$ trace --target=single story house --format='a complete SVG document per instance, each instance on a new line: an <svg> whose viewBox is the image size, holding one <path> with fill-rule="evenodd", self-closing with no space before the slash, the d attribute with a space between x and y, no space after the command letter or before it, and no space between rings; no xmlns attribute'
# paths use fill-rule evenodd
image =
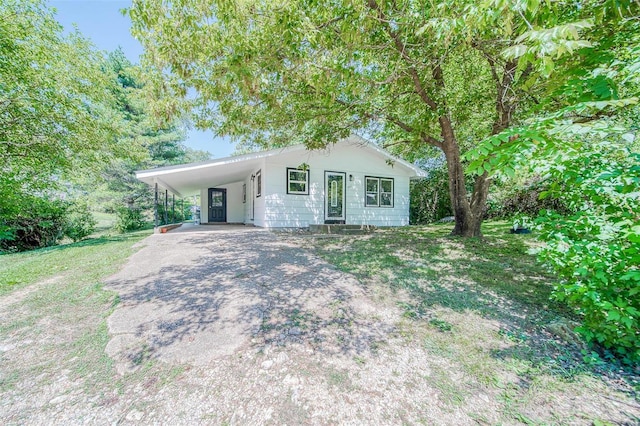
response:
<svg viewBox="0 0 640 426"><path fill-rule="evenodd" d="M349 224L387 226L401 226L409 224L409 182L411 178L425 176L426 172L401 159L395 157L379 147L357 136L352 136L322 150L307 150L303 145L299 145L196 163L158 168L136 172L136 177L142 181L180 197L200 194L201 206L201 223L241 223L270 228L301 228L316 224Z"/></svg>

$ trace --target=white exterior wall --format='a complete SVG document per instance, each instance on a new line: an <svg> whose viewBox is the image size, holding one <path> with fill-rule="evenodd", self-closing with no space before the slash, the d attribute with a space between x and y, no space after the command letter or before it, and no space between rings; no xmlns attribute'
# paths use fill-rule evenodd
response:
<svg viewBox="0 0 640 426"><path fill-rule="evenodd" d="M265 223L265 215L266 203L265 205L267 183L268 179L268 174L266 171L266 164L264 159L260 168L252 171L252 175L256 175L256 179L251 183L252 193L252 201L254 203L254 219L253 223L257 226L262 227L268 227ZM262 183L261 196L257 196L257 174L259 170L262 177Z"/></svg>
<svg viewBox="0 0 640 426"><path fill-rule="evenodd" d="M382 226L403 226L409 224L409 172L399 166L393 167L386 163L385 159L370 150L356 146L336 146L331 149L329 154L316 152L300 152L267 158L265 167L262 169L264 206L260 213L264 212L264 220L260 221L259 210L256 209L256 225L272 228L285 227L306 227L312 224L323 224L325 220L324 189L325 171L344 172L346 180L346 224L362 224ZM394 178L394 207L365 207L365 176ZM309 195L287 194L287 167L295 168L304 163L309 164ZM349 181L352 174L354 181Z"/></svg>
<svg viewBox="0 0 640 426"><path fill-rule="evenodd" d="M212 186L211 188L227 189L226 209L227 223L244 223L245 221L244 206L242 200L242 186L243 182L235 182L235 183L224 185ZM200 197L201 203L201 223L208 223L208 188L202 188Z"/></svg>
<svg viewBox="0 0 640 426"><path fill-rule="evenodd" d="M246 224L254 224L257 226L264 226L264 220L265 198L264 193L266 174L263 160L261 167L256 168L249 173L243 182L240 182L240 201L242 204L242 184L246 185L246 202L243 203L242 208L242 212L243 222ZM262 193L260 197L257 197L257 172L260 171L262 176ZM256 176L252 181L252 176Z"/></svg>
<svg viewBox="0 0 640 426"><path fill-rule="evenodd" d="M250 224L254 223L253 217L252 206L254 201L254 197L251 178L249 174L243 182L246 187L246 200L243 205L243 215L245 224Z"/></svg>

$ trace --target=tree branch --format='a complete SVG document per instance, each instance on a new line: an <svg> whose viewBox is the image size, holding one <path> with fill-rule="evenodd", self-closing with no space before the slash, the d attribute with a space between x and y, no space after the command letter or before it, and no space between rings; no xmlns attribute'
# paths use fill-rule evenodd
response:
<svg viewBox="0 0 640 426"><path fill-rule="evenodd" d="M419 96L433 111L437 111L437 104L428 95L420 79L416 68L415 63L407 53L405 45L400 38L399 34L391 28L390 24L384 13L376 1L377 0L368 0L368 4L369 8L377 13L377 19L384 24L386 31L394 42L396 49L404 60L409 64L409 73L413 81L416 92Z"/></svg>

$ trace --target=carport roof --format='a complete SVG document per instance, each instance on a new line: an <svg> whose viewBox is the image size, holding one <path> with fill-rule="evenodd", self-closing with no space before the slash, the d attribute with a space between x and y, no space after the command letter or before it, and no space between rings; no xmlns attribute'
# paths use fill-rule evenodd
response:
<svg viewBox="0 0 640 426"><path fill-rule="evenodd" d="M292 146L253 153L193 163L163 167L148 170L136 171L136 178L150 185L157 184L180 197L199 194L200 189L211 185L220 186L244 180L249 174L261 167L263 159L270 157L298 151L305 151L306 147L302 145ZM353 143L361 145L375 151L384 158L391 160L402 166L415 176L426 176L426 172L414 165L393 156L381 148L357 136L353 136L338 143Z"/></svg>

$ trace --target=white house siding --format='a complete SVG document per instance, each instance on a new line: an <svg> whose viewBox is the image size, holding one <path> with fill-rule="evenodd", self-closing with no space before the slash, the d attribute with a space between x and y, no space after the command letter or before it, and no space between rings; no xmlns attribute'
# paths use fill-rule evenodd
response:
<svg viewBox="0 0 640 426"><path fill-rule="evenodd" d="M252 182L249 174L244 181L244 185L246 185L246 201L243 206L244 208L244 224L250 224L254 222L252 208L254 200L253 193Z"/></svg>
<svg viewBox="0 0 640 426"><path fill-rule="evenodd" d="M263 227L264 225L265 193L265 183L267 178L264 165L264 161L262 161L262 165L258 168L256 168L249 173L244 181L246 188L246 201L244 204L243 216L245 224L254 224ZM257 178L255 178L260 170L262 177L262 193L260 197L257 197ZM254 178L252 181L252 175Z"/></svg>
<svg viewBox="0 0 640 426"><path fill-rule="evenodd" d="M357 146L343 145L333 147L329 153L304 151L284 154L280 156L267 158L263 172L264 221L259 223L256 209L256 225L272 228L285 227L306 227L312 224L324 224L324 171L344 172L346 179L346 224L367 224L381 226L397 226L408 225L409 217L409 172L400 166L393 167L386 163L385 159L368 149ZM394 207L365 207L364 176L386 177L394 179ZM309 195L287 194L286 181L286 167L297 167L303 163L308 164L310 173L309 178ZM353 174L353 181L349 180Z"/></svg>

